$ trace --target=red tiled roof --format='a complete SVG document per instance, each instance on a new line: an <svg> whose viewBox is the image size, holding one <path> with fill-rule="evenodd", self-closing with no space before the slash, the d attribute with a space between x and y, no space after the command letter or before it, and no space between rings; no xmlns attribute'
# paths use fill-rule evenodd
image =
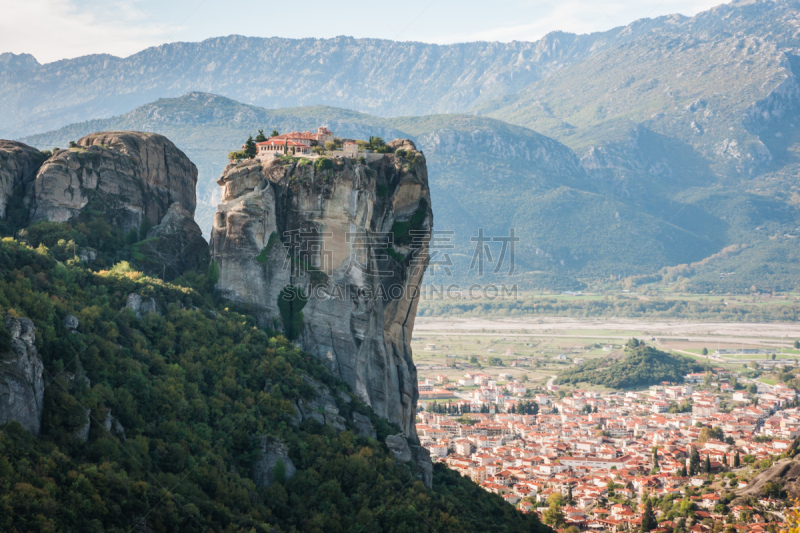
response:
<svg viewBox="0 0 800 533"><path fill-rule="evenodd" d="M257 146L265 145L276 146L290 146L288 147L297 146L309 147L306 144L293 141L287 139L275 140L274 138L267 141L256 143Z"/></svg>

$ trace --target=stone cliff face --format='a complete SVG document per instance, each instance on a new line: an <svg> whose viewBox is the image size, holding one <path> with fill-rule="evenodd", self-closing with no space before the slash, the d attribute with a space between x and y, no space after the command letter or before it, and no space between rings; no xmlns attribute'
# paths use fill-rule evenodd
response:
<svg viewBox="0 0 800 533"><path fill-rule="evenodd" d="M19 142L4 140L0 140L0 219L5 218L7 213L7 207L13 196L17 195L22 196L29 184L33 182L37 172L46 157L43 153L31 147Z"/></svg>
<svg viewBox="0 0 800 533"><path fill-rule="evenodd" d="M10 350L6 353L0 353L0 426L11 420L16 420L27 430L36 435L40 433L44 393L43 366L35 346L35 328L33 322L26 318L17 319L8 314L4 319L5 327L10 335Z"/></svg>
<svg viewBox="0 0 800 533"><path fill-rule="evenodd" d="M65 150L57 150L40 168L30 191L26 195L30 203L32 223L43 220L64 222L76 216L85 208L103 212L112 224L125 230L138 230L146 217L151 225L158 224L173 203L178 203L191 214L195 212L197 168L168 138L156 134L136 132L102 132L89 135L79 140L76 147Z"/></svg>
<svg viewBox="0 0 800 533"><path fill-rule="evenodd" d="M414 419L418 394L410 344L420 285L427 262L432 217L425 159L410 141L395 141L389 145L398 151L363 163L344 158L329 160L278 159L263 163L252 160L228 165L218 183L223 188L211 236L212 257L218 264L220 276L217 288L223 296L251 307L266 325L282 327L288 336L327 364L333 373L348 383L378 414L399 425L405 435L415 442Z"/></svg>

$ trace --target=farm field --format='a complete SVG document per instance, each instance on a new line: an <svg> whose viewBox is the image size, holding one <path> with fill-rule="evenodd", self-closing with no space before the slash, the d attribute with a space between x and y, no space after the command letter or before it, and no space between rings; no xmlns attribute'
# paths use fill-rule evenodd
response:
<svg viewBox="0 0 800 533"><path fill-rule="evenodd" d="M624 319L607 320L568 318L495 319L432 317L417 317L412 345L420 382L445 375L450 382L457 382L465 373L478 371L488 374L501 383L509 380L522 381L530 389L544 386L551 377L592 358L622 356L623 345L632 337L636 337L660 349L693 358L710 366L734 369L754 362L767 367L779 364L794 364L800 357L800 350L793 349L795 340L800 338L800 324L760 323L700 322ZM464 386L455 390L466 391Z"/></svg>

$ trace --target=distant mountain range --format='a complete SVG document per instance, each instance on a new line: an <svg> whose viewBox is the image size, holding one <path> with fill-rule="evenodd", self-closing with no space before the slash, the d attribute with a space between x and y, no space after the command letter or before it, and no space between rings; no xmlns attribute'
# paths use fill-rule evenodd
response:
<svg viewBox="0 0 800 533"><path fill-rule="evenodd" d="M18 137L57 128L71 123L120 114L159 98L179 96L191 91L210 92L258 106L274 108L323 104L384 116L464 112L481 102L520 90L531 83L597 52L632 40L640 36L675 24L681 17L664 17L654 20L644 19L624 28L586 35L555 32L535 42L490 43L480 42L444 45L344 37L329 39L294 39L233 36L215 38L196 43L173 43L147 49L123 59L102 53L4 72L0 67L0 108L0 137Z"/></svg>
<svg viewBox="0 0 800 533"><path fill-rule="evenodd" d="M447 46L345 38L292 40L230 37L155 47L129 57L90 56L43 65L5 53L0 59L0 136L15 137L61 127L23 139L41 148L63 145L90 132L105 129L137 129L165 134L187 153L200 170L198 218L207 231L225 155L258 129L312 129L323 123L343 137L411 137L427 156L436 228L456 231L455 261L468 271L473 245L468 239L482 227L493 235L507 234L513 226L519 235L516 278L526 283L566 288L580 286L580 281L636 276L637 282L661 281L679 289L727 291L800 289L800 183L800 87L796 76L800 71L800 0L770 2L734 1L693 17L665 16L592 35L551 34L534 43L471 43ZM323 103L312 107L274 108Z"/></svg>

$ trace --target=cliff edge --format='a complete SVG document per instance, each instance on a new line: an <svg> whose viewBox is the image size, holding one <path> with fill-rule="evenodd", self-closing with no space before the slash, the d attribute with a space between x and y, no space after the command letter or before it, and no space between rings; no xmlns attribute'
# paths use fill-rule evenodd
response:
<svg viewBox="0 0 800 533"><path fill-rule="evenodd" d="M229 163L218 182L222 192L211 235L211 254L219 269L218 291L227 298L250 308L266 326L282 328L287 337L320 359L381 416L399 425L406 437L417 442L414 426L417 398L417 376L410 345L421 281L429 260L428 247L433 220L425 159L410 140L397 140L387 145L394 152L366 159L277 157L266 161L250 160Z"/></svg>

